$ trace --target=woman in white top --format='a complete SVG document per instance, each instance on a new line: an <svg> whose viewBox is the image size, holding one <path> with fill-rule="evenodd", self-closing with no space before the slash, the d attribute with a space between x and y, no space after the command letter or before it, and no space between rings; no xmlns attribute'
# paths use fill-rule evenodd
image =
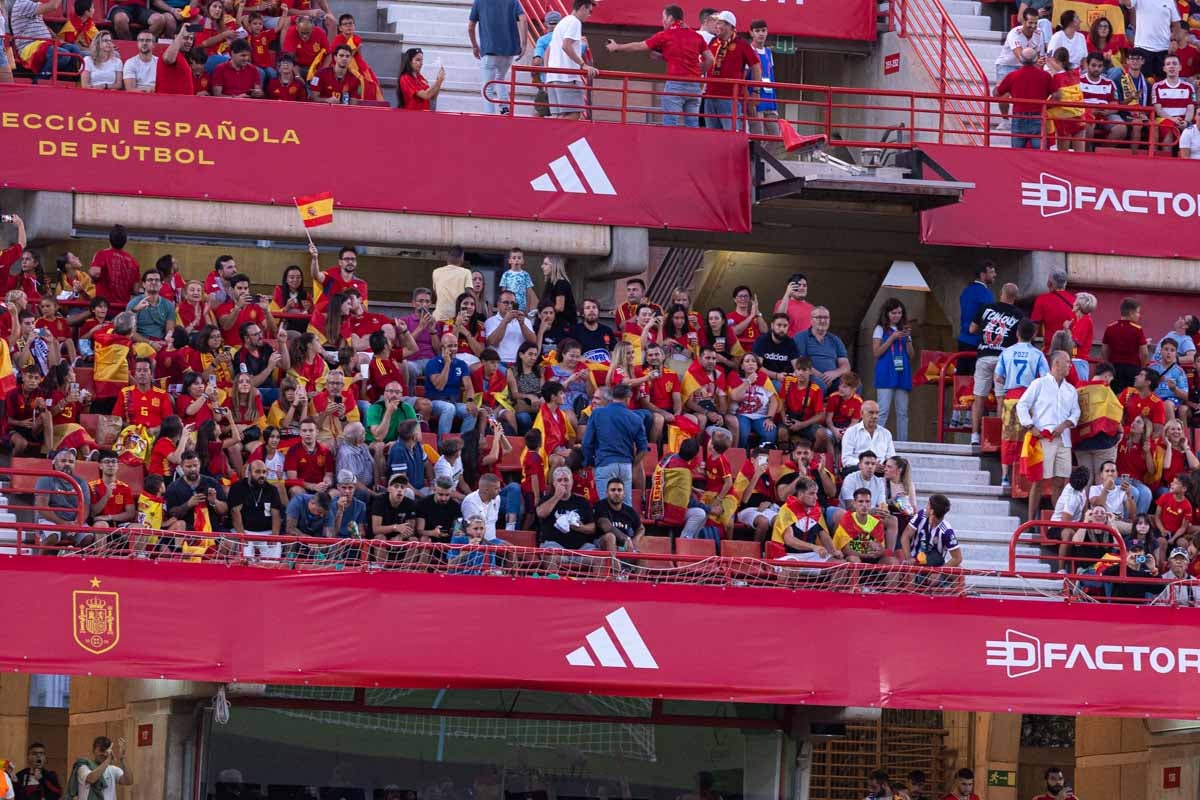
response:
<svg viewBox="0 0 1200 800"><path fill-rule="evenodd" d="M1112 515L1110 523L1121 534L1128 535L1132 528L1132 522L1137 513L1135 501L1128 476L1118 479L1118 468L1114 461L1107 461L1102 464L1097 482L1089 488L1088 499L1089 506L1103 507Z"/></svg>
<svg viewBox="0 0 1200 800"><path fill-rule="evenodd" d="M1080 20L1075 11L1067 10L1061 14L1059 20L1061 29L1052 36L1048 45L1048 52L1053 54L1058 47L1066 48L1070 56L1068 68L1073 69L1079 69L1087 57L1088 47L1086 36L1080 33Z"/></svg>
<svg viewBox="0 0 1200 800"><path fill-rule="evenodd" d="M88 54L85 58L81 78L81 88L110 89L123 89L122 73L123 63L117 54L110 33L105 31L98 34L93 41Z"/></svg>
<svg viewBox="0 0 1200 800"><path fill-rule="evenodd" d="M1188 159L1200 159L1200 129L1197 125L1197 121L1200 120L1200 109L1198 109L1196 117L1193 120L1193 124L1185 129L1179 140L1179 158Z"/></svg>

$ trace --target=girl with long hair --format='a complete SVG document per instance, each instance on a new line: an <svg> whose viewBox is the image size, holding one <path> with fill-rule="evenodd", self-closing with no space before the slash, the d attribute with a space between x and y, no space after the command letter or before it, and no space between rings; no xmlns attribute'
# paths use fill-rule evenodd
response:
<svg viewBox="0 0 1200 800"><path fill-rule="evenodd" d="M304 319L293 319L280 317L283 321L283 329L303 334L309 325L307 317L311 312L314 305L304 281L304 274L300 267L293 264L284 269L279 284L274 287L269 308L272 314L304 315Z"/></svg>
<svg viewBox="0 0 1200 800"><path fill-rule="evenodd" d="M409 48L402 54L397 90L398 108L406 110L421 111L431 110L432 101L439 95L446 76L444 67L439 67L434 83L430 85L421 74L424 56L421 48Z"/></svg>
<svg viewBox="0 0 1200 800"><path fill-rule="evenodd" d="M712 307L706 312L702 326L699 332L699 344L712 347L717 356L718 362L726 370L734 369L740 356L743 352L740 344L731 329L725 311L719 307Z"/></svg>
<svg viewBox="0 0 1200 800"><path fill-rule="evenodd" d="M518 433L522 434L529 429L538 410L542 404L541 391L543 382L540 351L537 343L525 341L519 346L516 361L507 373L509 395L513 400L516 413Z"/></svg>
<svg viewBox="0 0 1200 800"><path fill-rule="evenodd" d="M290 373L298 384L305 387L310 395L323 390L328 366L324 354L324 349L315 334L305 333L291 340L289 352L292 368Z"/></svg>
<svg viewBox="0 0 1200 800"><path fill-rule="evenodd" d="M562 324L568 327L574 325L577 320L576 302L571 284L566 272L565 259L561 256L551 255L545 257L542 264L544 279L544 287L540 302L553 305Z"/></svg>

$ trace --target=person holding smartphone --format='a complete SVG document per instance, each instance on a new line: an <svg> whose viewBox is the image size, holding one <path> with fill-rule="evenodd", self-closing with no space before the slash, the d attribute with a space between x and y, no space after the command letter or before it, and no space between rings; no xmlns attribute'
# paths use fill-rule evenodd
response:
<svg viewBox="0 0 1200 800"><path fill-rule="evenodd" d="M45 769L46 759L46 747L43 743L35 741L27 748L27 767L17 772L13 786L14 792L14 800L58 800L62 795L62 788L57 774L50 770Z"/></svg>

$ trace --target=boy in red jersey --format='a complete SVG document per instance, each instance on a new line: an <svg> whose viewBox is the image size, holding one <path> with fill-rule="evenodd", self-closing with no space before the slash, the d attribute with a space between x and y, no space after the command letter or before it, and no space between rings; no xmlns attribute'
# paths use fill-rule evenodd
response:
<svg viewBox="0 0 1200 800"><path fill-rule="evenodd" d="M317 442L318 425L314 418L308 416L299 424L300 443L289 448L285 457L285 473L290 497L311 493L323 493L333 485L334 458L329 450Z"/></svg>
<svg viewBox="0 0 1200 800"><path fill-rule="evenodd" d="M1158 528L1166 537L1166 542L1160 549L1168 551L1177 546L1187 546L1187 541L1183 539L1190 527L1193 509L1186 495L1191 488L1191 480L1187 475L1179 474L1172 479L1169 493L1163 495L1156 500L1155 521Z"/></svg>
<svg viewBox="0 0 1200 800"><path fill-rule="evenodd" d="M278 57L276 65L277 76L269 80L265 94L267 98L277 100L303 102L308 100L309 96L307 85L298 73L298 68L295 57L289 53L283 53Z"/></svg>

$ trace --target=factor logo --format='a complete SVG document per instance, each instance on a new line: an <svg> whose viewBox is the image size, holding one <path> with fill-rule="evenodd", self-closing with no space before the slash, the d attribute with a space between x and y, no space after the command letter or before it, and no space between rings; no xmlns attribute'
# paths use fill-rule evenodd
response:
<svg viewBox="0 0 1200 800"><path fill-rule="evenodd" d="M94 576L90 582L90 589L72 591L72 616L73 638L82 649L94 655L100 655L113 649L118 644L120 636L119 617L119 593L111 591L99 591L102 581Z"/></svg>

